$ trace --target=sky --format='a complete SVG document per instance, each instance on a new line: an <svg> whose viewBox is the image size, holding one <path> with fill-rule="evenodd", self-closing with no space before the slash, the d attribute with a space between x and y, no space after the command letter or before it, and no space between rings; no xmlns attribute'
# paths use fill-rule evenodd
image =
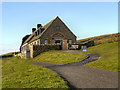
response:
<svg viewBox="0 0 120 90"><path fill-rule="evenodd" d="M91 37L96 36L107 34L117 33L118 31L118 3L116 2L3 2L2 5L2 24L0 48L0 54L2 54L14 51L18 51L22 41L22 39L25 35L33 33L32 32L32 28L37 26L37 24L41 24L44 25L46 24L57 16L59 16L61 19L68 27L77 37L77 40Z"/></svg>

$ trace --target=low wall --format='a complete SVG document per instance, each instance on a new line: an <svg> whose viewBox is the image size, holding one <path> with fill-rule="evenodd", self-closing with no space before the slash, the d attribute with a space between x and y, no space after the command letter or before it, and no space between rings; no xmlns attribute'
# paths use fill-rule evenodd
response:
<svg viewBox="0 0 120 90"><path fill-rule="evenodd" d="M69 44L68 47L69 50L80 50L82 46L87 46L87 48L93 46L94 46L94 41L88 41L90 42L81 43ZM76 46L76 47L75 48L75 46Z"/></svg>
<svg viewBox="0 0 120 90"><path fill-rule="evenodd" d="M21 52L20 58L21 57L22 58L26 58L26 52Z"/></svg>
<svg viewBox="0 0 120 90"><path fill-rule="evenodd" d="M40 53L51 50L60 50L60 45L33 45L33 57L31 56L33 58L40 54Z"/></svg>

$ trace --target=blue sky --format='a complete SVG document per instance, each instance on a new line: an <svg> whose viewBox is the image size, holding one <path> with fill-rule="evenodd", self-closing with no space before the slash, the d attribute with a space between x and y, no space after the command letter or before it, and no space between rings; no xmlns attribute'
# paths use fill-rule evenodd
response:
<svg viewBox="0 0 120 90"><path fill-rule="evenodd" d="M27 34L31 34L32 28L35 27L36 27L36 25L40 23L43 25L44 25L50 21L58 15L69 28L77 37L77 39L81 39L90 37L97 36L105 34L110 34L119 32L118 31L118 3L116 2L5 2L3 3L2 4L2 41L0 42L1 46L0 45L1 51L0 49L0 54L6 53L11 51L15 51L19 50L20 45L23 37Z"/></svg>

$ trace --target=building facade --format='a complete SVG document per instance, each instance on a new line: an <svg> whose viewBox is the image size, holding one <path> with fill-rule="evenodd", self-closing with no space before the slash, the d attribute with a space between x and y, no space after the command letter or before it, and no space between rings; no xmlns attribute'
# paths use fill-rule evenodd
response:
<svg viewBox="0 0 120 90"><path fill-rule="evenodd" d="M68 43L71 43L69 44L76 42L76 37L70 30L63 22L58 16L56 17L48 23L46 25L42 26L41 24L37 24L37 28L32 28L32 34L27 37L25 41L22 44L20 48L21 48L21 53L26 53L30 48L30 46L35 45L40 45L44 44L46 45L50 44L50 45L52 44L61 45L61 49L63 50L67 50L68 48Z"/></svg>

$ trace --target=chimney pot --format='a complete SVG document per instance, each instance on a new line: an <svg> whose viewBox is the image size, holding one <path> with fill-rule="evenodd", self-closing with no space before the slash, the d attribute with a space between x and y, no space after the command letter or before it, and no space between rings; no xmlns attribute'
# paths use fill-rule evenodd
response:
<svg viewBox="0 0 120 90"><path fill-rule="evenodd" d="M37 24L37 30L40 26L41 27L43 26L41 24Z"/></svg>
<svg viewBox="0 0 120 90"><path fill-rule="evenodd" d="M32 28L32 34L36 29L37 28Z"/></svg>

